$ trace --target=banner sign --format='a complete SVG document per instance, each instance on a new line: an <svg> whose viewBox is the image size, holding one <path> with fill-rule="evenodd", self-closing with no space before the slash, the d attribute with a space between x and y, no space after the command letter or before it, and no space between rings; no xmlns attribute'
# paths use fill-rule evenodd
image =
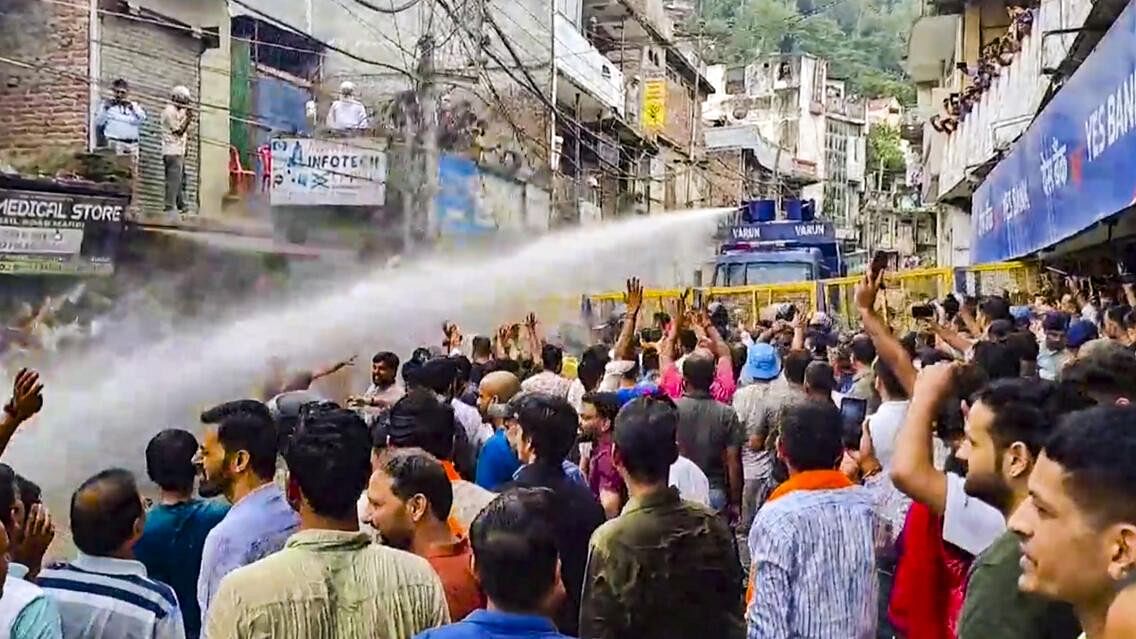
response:
<svg viewBox="0 0 1136 639"><path fill-rule="evenodd" d="M113 272L115 256L124 225L129 198L70 194L58 192L0 189L0 274L106 275Z"/></svg>
<svg viewBox="0 0 1136 639"><path fill-rule="evenodd" d="M312 206L325 205L356 206L378 206L384 203L387 168L386 152L379 147L380 142L369 138L352 138L341 140L320 140L305 138L276 138L271 141L271 187L270 204L276 205Z"/></svg>
<svg viewBox="0 0 1136 639"><path fill-rule="evenodd" d="M659 131L663 129L666 121L666 105L667 83L666 79L651 79L644 82L643 87L643 95L641 119L643 130L648 131Z"/></svg>
<svg viewBox="0 0 1136 639"><path fill-rule="evenodd" d="M975 263L994 262L1018 258L1053 245L1136 203L1136 4L1130 3L1087 59L1022 136L1009 155L1000 162L973 196L971 260Z"/></svg>
<svg viewBox="0 0 1136 639"><path fill-rule="evenodd" d="M759 224L737 225L730 227L730 239L737 241L778 241L804 243L822 243L835 241L835 232L833 224L828 222L791 222L772 222Z"/></svg>
<svg viewBox="0 0 1136 639"><path fill-rule="evenodd" d="M451 154L443 154L439 159L439 190L435 202L440 233L445 236L481 234L496 231L496 223L491 215L485 215L481 205L481 180L477 165L470 159Z"/></svg>

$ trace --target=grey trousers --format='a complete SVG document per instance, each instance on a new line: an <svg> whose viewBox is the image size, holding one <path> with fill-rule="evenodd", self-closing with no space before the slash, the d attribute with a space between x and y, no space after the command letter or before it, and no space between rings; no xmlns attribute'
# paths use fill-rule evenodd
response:
<svg viewBox="0 0 1136 639"><path fill-rule="evenodd" d="M185 157L181 155L163 155L165 174L165 188L164 211L185 211L184 191L185 183Z"/></svg>
<svg viewBox="0 0 1136 639"><path fill-rule="evenodd" d="M757 512L772 490L772 480L766 477L752 479L748 479L744 481L741 521L736 534L736 538L743 570L748 576L751 560L749 553L748 542L749 533Z"/></svg>

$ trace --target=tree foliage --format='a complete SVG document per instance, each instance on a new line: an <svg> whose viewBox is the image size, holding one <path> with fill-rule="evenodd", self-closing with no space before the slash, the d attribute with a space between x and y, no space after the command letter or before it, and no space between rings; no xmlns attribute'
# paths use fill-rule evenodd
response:
<svg viewBox="0 0 1136 639"><path fill-rule="evenodd" d="M882 167L883 171L890 174L901 173L905 170L906 164L899 130L884 123L872 125L868 135L866 159L868 170L873 172L878 170Z"/></svg>
<svg viewBox="0 0 1136 639"><path fill-rule="evenodd" d="M914 103L914 89L902 66L909 29L918 12L918 0L701 0L703 33L716 44L706 55L716 63L747 63L761 56L778 53L808 53L829 61L829 75L847 79L851 91L868 98L894 96L906 105Z"/></svg>

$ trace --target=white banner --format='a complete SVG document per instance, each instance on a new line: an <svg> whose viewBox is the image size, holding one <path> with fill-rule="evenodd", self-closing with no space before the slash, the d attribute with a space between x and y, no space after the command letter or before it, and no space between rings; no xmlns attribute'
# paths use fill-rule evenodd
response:
<svg viewBox="0 0 1136 639"><path fill-rule="evenodd" d="M83 234L83 229L64 228L60 229L35 227L0 226L0 253L53 254L71 255L79 253L82 244Z"/></svg>
<svg viewBox="0 0 1136 639"><path fill-rule="evenodd" d="M353 138L341 140L319 140L304 138L276 138L271 141L272 184L270 201L272 205L291 205L302 206L325 205L364 206L382 205L384 201L387 160L385 152L378 147L379 141L368 138Z"/></svg>

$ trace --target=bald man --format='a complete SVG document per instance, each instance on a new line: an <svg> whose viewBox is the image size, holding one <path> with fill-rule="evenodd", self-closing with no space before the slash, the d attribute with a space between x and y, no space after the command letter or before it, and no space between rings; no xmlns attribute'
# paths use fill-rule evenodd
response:
<svg viewBox="0 0 1136 639"><path fill-rule="evenodd" d="M79 551L77 558L70 563L58 564L42 571L38 578L43 591L58 605L64 637L152 637L156 639L181 639L185 637L183 618L173 588L148 577L145 565L133 559L133 547L142 535L145 521L142 499L132 474L127 470L111 469L95 475L82 484L72 497L70 515L73 540Z"/></svg>
<svg viewBox="0 0 1136 639"><path fill-rule="evenodd" d="M502 485L512 480L513 475L520 466L520 461L508 441L506 434L510 413L508 403L520 393L520 382L515 374L505 371L495 371L484 376L479 386L479 408L483 416L494 428L494 433L484 444L478 457L476 476L476 483L487 490L498 491Z"/></svg>
<svg viewBox="0 0 1136 639"><path fill-rule="evenodd" d="M484 375L479 385L479 394L478 405L483 417L489 423L501 423L500 418L494 418L491 410L494 405L505 405L516 395L520 392L521 386L520 381L516 375L507 371L496 371Z"/></svg>

